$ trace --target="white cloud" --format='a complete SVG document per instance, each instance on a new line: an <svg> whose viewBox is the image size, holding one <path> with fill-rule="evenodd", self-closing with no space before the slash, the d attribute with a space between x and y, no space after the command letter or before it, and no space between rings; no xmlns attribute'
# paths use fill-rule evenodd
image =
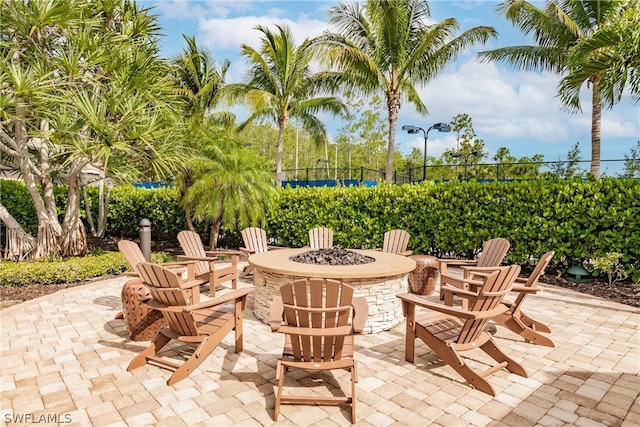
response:
<svg viewBox="0 0 640 427"><path fill-rule="evenodd" d="M288 19L282 19L275 16L245 16L230 19L204 19L200 20L199 25L202 40L214 51L218 49L234 49L238 50L241 44L246 44L254 47L259 48L259 43L262 33L254 29L255 26L260 25L273 29L276 24L289 26L295 38L296 43L300 44L305 38L319 36L326 27L325 21L305 18L295 21Z"/></svg>
<svg viewBox="0 0 640 427"><path fill-rule="evenodd" d="M218 0L212 1L176 0L157 0L152 3L157 6L157 10L170 19L200 19L204 17L213 16L226 18L231 14L254 9L251 1L244 0L228 1L222 1Z"/></svg>

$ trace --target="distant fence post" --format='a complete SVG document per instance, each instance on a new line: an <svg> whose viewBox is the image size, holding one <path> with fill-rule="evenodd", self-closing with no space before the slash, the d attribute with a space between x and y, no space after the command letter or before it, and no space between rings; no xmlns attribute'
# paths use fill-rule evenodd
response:
<svg viewBox="0 0 640 427"><path fill-rule="evenodd" d="M360 171L360 184L362 184L364 180L364 168L365 167L361 166Z"/></svg>
<svg viewBox="0 0 640 427"><path fill-rule="evenodd" d="M145 218L140 221L139 226L140 226L139 230L140 244L141 251L146 261L150 263L151 247L151 222Z"/></svg>

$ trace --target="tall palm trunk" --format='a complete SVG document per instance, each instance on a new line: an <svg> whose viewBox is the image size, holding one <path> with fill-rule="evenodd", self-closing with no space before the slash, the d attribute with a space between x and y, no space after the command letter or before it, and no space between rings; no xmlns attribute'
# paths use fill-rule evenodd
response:
<svg viewBox="0 0 640 427"><path fill-rule="evenodd" d="M222 212L212 223L210 231L210 237L209 246L210 250L215 250L216 248L222 221Z"/></svg>
<svg viewBox="0 0 640 427"><path fill-rule="evenodd" d="M276 187L282 187L282 169L283 165L284 145L284 137L285 129L287 121L287 117L283 116L278 118L278 126L279 130L278 137L277 153L276 174Z"/></svg>
<svg viewBox="0 0 640 427"><path fill-rule="evenodd" d="M602 104L600 96L598 92L598 84L600 77L596 75L589 80L592 86L592 113L591 136L591 164L590 171L597 179L600 174L601 141L601 118Z"/></svg>
<svg viewBox="0 0 640 427"><path fill-rule="evenodd" d="M395 139L396 127L400 105L399 95L395 94L389 94L387 99L388 115L389 128L388 145L385 173L385 180L389 183L393 183L393 171L395 147Z"/></svg>

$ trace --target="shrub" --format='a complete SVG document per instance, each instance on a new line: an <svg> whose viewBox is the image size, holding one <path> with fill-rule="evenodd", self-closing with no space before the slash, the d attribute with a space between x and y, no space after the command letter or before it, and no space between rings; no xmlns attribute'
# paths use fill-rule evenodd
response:
<svg viewBox="0 0 640 427"><path fill-rule="evenodd" d="M108 252L97 256L90 255L83 257L73 257L66 260L54 260L14 263L6 262L0 263L0 285L5 286L24 286L34 284L40 284L45 285L49 284L72 283L106 275L118 275L129 270L129 266L120 252ZM166 260L164 254L152 254L152 262L162 262Z"/></svg>

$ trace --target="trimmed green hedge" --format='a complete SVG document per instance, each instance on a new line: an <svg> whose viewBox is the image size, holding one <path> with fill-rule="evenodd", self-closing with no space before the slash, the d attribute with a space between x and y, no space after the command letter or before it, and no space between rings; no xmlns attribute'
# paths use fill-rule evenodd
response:
<svg viewBox="0 0 640 427"><path fill-rule="evenodd" d="M177 190L173 188L145 189L134 188L133 186L122 186L112 189L108 213L107 232L110 235L130 237L137 237L139 232L139 223L144 217L152 221L152 235L154 239L159 240L175 239L178 232L187 228L184 212L179 205L179 195Z"/></svg>
<svg viewBox="0 0 640 427"><path fill-rule="evenodd" d="M118 275L130 270L129 266L120 252L108 252L98 255L90 255L83 257L74 257L64 260L59 260L16 263L6 262L0 263L0 283L4 286L24 286L34 284L54 284L71 283L107 275ZM152 257L152 262L162 262L166 260L166 255L154 253Z"/></svg>
<svg viewBox="0 0 640 427"><path fill-rule="evenodd" d="M436 185L432 184L349 188L308 188L286 189L278 192L276 204L269 216L268 234L282 245L300 246L308 244L308 230L319 225L334 229L334 244L346 247L380 247L385 230L397 228L406 229L412 236L408 247L416 252L445 256L474 257L484 241L494 237L505 237L513 244L506 260L520 264L533 264L545 251L556 250L555 263L566 267L609 252L620 252L624 254L622 262L635 281L640 279L640 181L606 178L592 181L538 181L503 183L450 182Z"/></svg>
<svg viewBox="0 0 640 427"><path fill-rule="evenodd" d="M343 247L370 248L381 246L384 232L394 228L406 229L412 236L408 247L418 253L427 253L439 256L474 257L484 241L494 237L506 237L513 245L507 256L509 262L532 265L545 251L556 250L554 264L559 267L567 267L610 252L624 253L622 261L633 280L640 281L640 181L633 179L604 178L590 181L536 181L501 183L450 182L446 183L396 186L280 189L276 194L276 203L268 215L267 234L280 245L297 247L308 244L308 230L319 225L334 229L334 243ZM184 216L179 206L177 190L168 188L149 190L125 186L114 188L111 195L107 233L112 236L137 237L139 220L146 217L152 221L152 236L154 240L172 240L179 231L186 228ZM10 184L6 180L2 184L2 202L13 215L28 224L36 224L30 201L18 184ZM207 238L205 230L199 230L205 242ZM239 233L234 230L225 234L231 237Z"/></svg>

